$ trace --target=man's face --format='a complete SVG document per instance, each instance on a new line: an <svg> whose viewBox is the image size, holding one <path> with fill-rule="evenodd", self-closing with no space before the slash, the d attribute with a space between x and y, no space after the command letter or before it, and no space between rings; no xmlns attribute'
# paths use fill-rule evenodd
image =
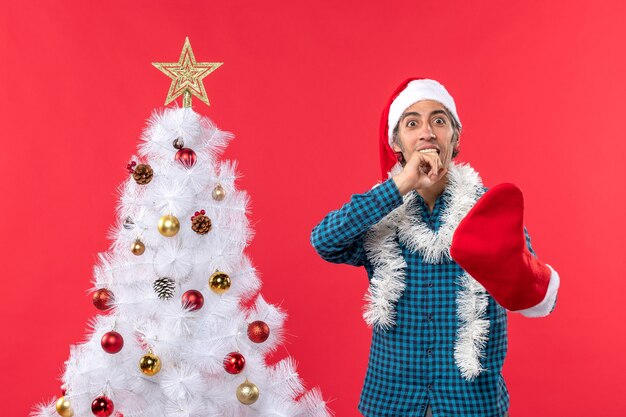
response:
<svg viewBox="0 0 626 417"><path fill-rule="evenodd" d="M394 142L392 146L395 152L402 152L405 161L409 159L411 152L421 149L433 148L437 149L440 158L443 164L442 167L448 169L451 160L454 147L458 146L458 140L453 143L454 130L448 113L443 105L437 101L429 100L424 100L415 103L406 109L399 120L398 131L398 143Z"/></svg>

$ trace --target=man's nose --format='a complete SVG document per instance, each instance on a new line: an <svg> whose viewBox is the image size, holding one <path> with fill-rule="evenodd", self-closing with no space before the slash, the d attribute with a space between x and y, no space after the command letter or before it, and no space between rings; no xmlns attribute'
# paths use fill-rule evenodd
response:
<svg viewBox="0 0 626 417"><path fill-rule="evenodd" d="M420 130L419 134L419 138L422 140L430 140L436 137L429 123L423 123L422 127Z"/></svg>

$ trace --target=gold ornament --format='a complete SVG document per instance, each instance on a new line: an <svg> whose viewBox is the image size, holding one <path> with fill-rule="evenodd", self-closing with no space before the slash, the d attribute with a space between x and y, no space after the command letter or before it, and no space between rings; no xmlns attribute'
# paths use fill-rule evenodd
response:
<svg viewBox="0 0 626 417"><path fill-rule="evenodd" d="M158 69L172 79L165 104L166 105L181 95L183 95L183 107L191 107L191 96L192 94L208 105L210 105L202 80L205 77L224 63L213 62L196 62L190 43L189 39L186 38L178 63L151 63Z"/></svg>
<svg viewBox="0 0 626 417"><path fill-rule="evenodd" d="M225 198L226 194L226 192L223 187L219 184L217 184L212 193L212 195L213 199L217 201L221 201Z"/></svg>
<svg viewBox="0 0 626 417"><path fill-rule="evenodd" d="M137 256L138 256L142 255L145 251L145 245L138 239L137 238L133 244L132 243L131 249L132 253Z"/></svg>
<svg viewBox="0 0 626 417"><path fill-rule="evenodd" d="M209 279L209 285L212 290L216 293L221 295L229 289L231 285L231 281L229 276L225 272L216 271Z"/></svg>
<svg viewBox="0 0 626 417"><path fill-rule="evenodd" d="M245 382L239 385L236 392L237 399L242 403L246 405L250 405L254 403L258 400L259 396L259 389L255 384L251 382L246 379Z"/></svg>
<svg viewBox="0 0 626 417"><path fill-rule="evenodd" d="M169 214L162 216L159 220L158 225L158 229L162 236L171 237L176 235L180 229L180 223L178 219L174 216Z"/></svg>
<svg viewBox="0 0 626 417"><path fill-rule="evenodd" d="M63 417L72 417L73 415L73 410L71 406L71 404L68 399L66 399L64 395L57 400L56 405L56 410L59 415Z"/></svg>
<svg viewBox="0 0 626 417"><path fill-rule="evenodd" d="M156 355L149 351L146 355L142 356L139 362L139 367L142 372L146 375L151 376L156 375L161 369L161 362L160 358Z"/></svg>

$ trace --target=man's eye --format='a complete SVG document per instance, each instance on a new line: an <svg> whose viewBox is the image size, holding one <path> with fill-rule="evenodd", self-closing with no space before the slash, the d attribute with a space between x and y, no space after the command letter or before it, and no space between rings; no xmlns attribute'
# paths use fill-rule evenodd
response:
<svg viewBox="0 0 626 417"><path fill-rule="evenodd" d="M409 121L407 124L408 127L413 127L417 126L417 122L415 121Z"/></svg>
<svg viewBox="0 0 626 417"><path fill-rule="evenodd" d="M441 118L436 118L435 121L436 124L442 125L446 123L445 119Z"/></svg>

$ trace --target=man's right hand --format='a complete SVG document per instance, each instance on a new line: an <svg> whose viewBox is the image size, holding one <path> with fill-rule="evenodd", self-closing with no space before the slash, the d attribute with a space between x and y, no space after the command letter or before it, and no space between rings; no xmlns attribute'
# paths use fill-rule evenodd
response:
<svg viewBox="0 0 626 417"><path fill-rule="evenodd" d="M402 171L393 178L401 194L404 195L412 190L426 189L443 178L447 172L447 168L444 168L444 165L437 152L420 152L416 150L412 152Z"/></svg>

